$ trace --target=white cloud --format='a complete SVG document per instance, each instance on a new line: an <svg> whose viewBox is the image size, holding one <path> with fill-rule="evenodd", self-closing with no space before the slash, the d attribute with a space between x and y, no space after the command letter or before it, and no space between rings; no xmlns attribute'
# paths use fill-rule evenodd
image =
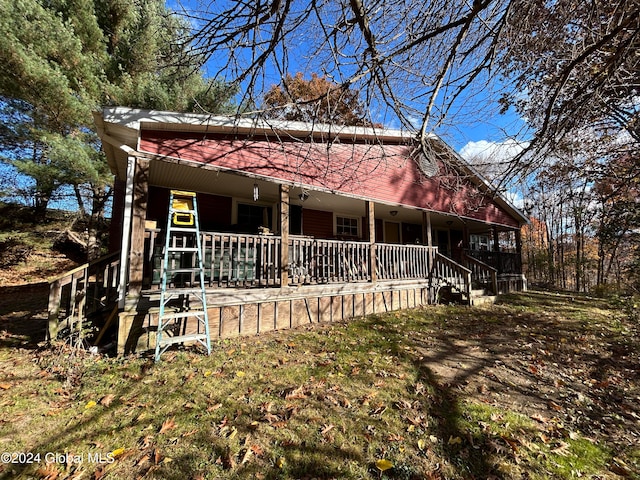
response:
<svg viewBox="0 0 640 480"><path fill-rule="evenodd" d="M512 139L508 139L503 142L491 142L486 140L482 140L475 142L469 142L461 149L459 153L464 159L473 164L503 164L507 163L523 150L529 144L525 142L521 142Z"/></svg>
<svg viewBox="0 0 640 480"><path fill-rule="evenodd" d="M512 139L508 139L502 142L491 142L486 140L482 140L475 142L468 142L465 146L461 148L459 154L463 158L477 169L486 178L495 185L501 185L505 188L502 193L505 199L517 208L522 209L524 206L524 200L520 188L517 188L517 182L509 181L507 177L512 160L528 146L528 143L519 141Z"/></svg>

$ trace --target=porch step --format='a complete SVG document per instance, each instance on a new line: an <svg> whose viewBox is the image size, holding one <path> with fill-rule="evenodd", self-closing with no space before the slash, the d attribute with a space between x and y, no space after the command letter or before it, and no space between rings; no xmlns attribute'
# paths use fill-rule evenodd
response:
<svg viewBox="0 0 640 480"><path fill-rule="evenodd" d="M472 289L470 294L469 303L472 306L476 306L495 303L497 296L490 293L485 287L481 289Z"/></svg>

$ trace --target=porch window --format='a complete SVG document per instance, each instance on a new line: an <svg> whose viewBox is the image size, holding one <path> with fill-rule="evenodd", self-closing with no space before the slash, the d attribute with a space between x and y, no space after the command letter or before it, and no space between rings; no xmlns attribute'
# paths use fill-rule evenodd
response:
<svg viewBox="0 0 640 480"><path fill-rule="evenodd" d="M470 234L470 249L480 251L489 251L489 235L484 235Z"/></svg>
<svg viewBox="0 0 640 480"><path fill-rule="evenodd" d="M238 227L241 232L254 234L258 232L259 227L266 227L272 230L272 207L259 205L244 204L238 203Z"/></svg>
<svg viewBox="0 0 640 480"><path fill-rule="evenodd" d="M336 235L340 236L359 237L359 219L355 217L336 216Z"/></svg>

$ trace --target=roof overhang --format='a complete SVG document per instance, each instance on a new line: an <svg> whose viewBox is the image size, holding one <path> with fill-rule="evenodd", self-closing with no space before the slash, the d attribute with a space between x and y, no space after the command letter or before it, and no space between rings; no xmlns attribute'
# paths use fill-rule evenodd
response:
<svg viewBox="0 0 640 480"><path fill-rule="evenodd" d="M415 141L415 134L402 130L334 125L202 114L182 113L136 109L121 107L109 107L94 113L94 119L111 171L118 177L122 179L126 178L127 157L132 156L150 157L149 153L139 152L140 137L143 130L221 134L229 134L248 137L253 136L286 139L312 139L316 141L330 141L343 140L353 142L374 142L392 144L407 144ZM447 160L461 170L483 191L491 195L499 206L503 208L522 225L529 223L528 218L517 208L492 187L490 183L437 135L429 134L427 140L437 154L445 156Z"/></svg>

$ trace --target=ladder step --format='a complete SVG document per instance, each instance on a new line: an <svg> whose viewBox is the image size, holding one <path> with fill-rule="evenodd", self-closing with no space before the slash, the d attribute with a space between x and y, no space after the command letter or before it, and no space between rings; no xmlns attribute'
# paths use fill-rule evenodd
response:
<svg viewBox="0 0 640 480"><path fill-rule="evenodd" d="M184 318L193 317L204 316L204 310L191 310L187 311L179 312L164 314L162 317L162 321L166 320Z"/></svg>
<svg viewBox="0 0 640 480"><path fill-rule="evenodd" d="M160 361L161 354L173 344L197 341L206 347L207 354L211 354L211 347L204 279L205 271L202 260L203 254L199 226L196 193L171 190L169 198L169 211L165 241L162 283L158 320L157 341L155 357L156 362ZM172 288L168 284L169 278L177 274L199 274L199 286L182 287ZM184 253L186 252L195 253L194 258L199 266L195 267L181 267L173 269L169 268L169 258L175 258L174 253ZM176 328L185 328L189 318L196 319L198 333L204 326L204 333L181 335L177 331L175 336L169 334ZM170 305L176 301L186 303L195 308L184 311L177 311ZM177 242L180 233L184 234L182 242ZM175 242L179 246L170 246Z"/></svg>
<svg viewBox="0 0 640 480"><path fill-rule="evenodd" d="M168 251L171 252L199 252L198 248L196 247L169 247Z"/></svg>
<svg viewBox="0 0 640 480"><path fill-rule="evenodd" d="M166 295L184 295L195 294L200 295L204 292L198 287L185 287L181 288L166 288Z"/></svg>
<svg viewBox="0 0 640 480"><path fill-rule="evenodd" d="M187 342L192 341L207 341L207 334L189 334L187 335L182 335L170 337L163 337L159 343L160 346L164 346Z"/></svg>
<svg viewBox="0 0 640 480"><path fill-rule="evenodd" d="M200 273L200 270L201 271L199 267L193 267L189 268L179 268L173 269L169 268L167 269L167 273L173 274L180 273Z"/></svg>
<svg viewBox="0 0 640 480"><path fill-rule="evenodd" d="M196 211L193 209L182 209L173 207L170 209L170 213L181 213L196 214Z"/></svg>

